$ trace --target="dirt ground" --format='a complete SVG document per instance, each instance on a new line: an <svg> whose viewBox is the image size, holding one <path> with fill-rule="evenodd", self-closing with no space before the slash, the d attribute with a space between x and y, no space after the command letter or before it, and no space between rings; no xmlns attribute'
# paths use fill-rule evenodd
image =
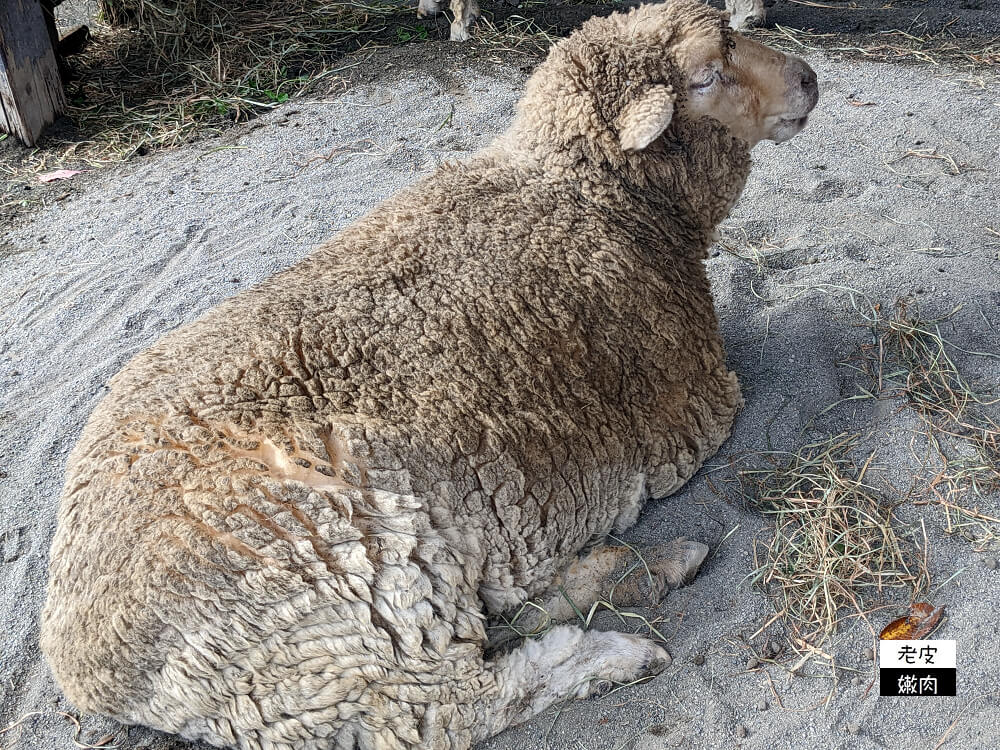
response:
<svg viewBox="0 0 1000 750"><path fill-rule="evenodd" d="M837 0L817 3L810 0L768 0L768 26L759 36L768 43L796 53L818 47L829 51L835 58L938 65L944 63L966 70L976 65L962 51L989 48L995 63L1000 26L1000 13L994 0ZM39 153L51 168L93 169L85 157L64 156L75 145L102 138L100 127L79 127L73 117L63 117L41 138L39 151L22 149L13 139L0 140L0 171L11 176L0 187L0 222L11 223L64 199L87 182L87 175L71 183L39 184L36 180L38 160ZM515 29L510 39L479 46L469 45L468 65L474 67L483 59L532 67L540 58L547 39L565 35L587 18L634 6L637 0L602 2L496 0L482 3L484 21L500 29ZM345 54L350 68L341 76L350 83L380 73L356 64L351 55L380 46L400 44L400 39L414 39L414 58L424 60L423 43L448 40L449 24L446 15L418 21L406 2L399 2L400 10L356 34L347 34L323 55L324 62L339 64ZM90 60L82 64L71 58L67 95L81 113L94 105L94 91L85 91L81 82L95 75L95 68L151 64L147 58L128 55L119 60L118 53L100 61ZM83 22L95 26L97 0L70 0L57 8L57 23L63 31ZM162 99L164 94L154 86L147 91L125 90L126 105L140 109L144 104ZM542 32L528 42L517 35ZM724 0L706 0L717 7L724 8ZM148 149L140 147L134 157L144 157ZM393 7L396 0L378 0ZM191 94L182 87L179 95Z"/></svg>
<svg viewBox="0 0 1000 750"><path fill-rule="evenodd" d="M939 325L954 360L981 393L1000 398L1000 93L996 57L964 58L960 50L984 50L1000 29L1000 12L988 0L915 0L806 3L776 0L769 21L760 38L799 50L818 72L822 98L807 130L785 145L759 145L749 183L707 264L732 368L739 374L747 402L729 442L692 482L671 498L651 503L626 541L650 543L684 534L709 544L711 553L696 581L642 614L657 621L675 661L662 676L598 699L559 706L480 745L481 750L709 748L970 749L1000 747L1000 654L995 647L1000 585L996 540L970 541L957 533L927 488L942 466L903 401L854 398L872 385L845 363L873 338L862 317L876 306L886 316L899 298L910 298L924 318L948 318ZM431 42L351 53L346 59L351 84L308 99L294 100L222 134L47 186L20 176L14 186L32 198L0 213L0 633L0 729L28 718L0 736L0 748L54 750L73 746L72 708L52 682L36 645L47 558L66 457L110 377L133 355L222 300L288 266L394 191L448 159L458 159L484 145L510 121L522 85L539 58L490 46ZM734 472L760 462L759 451L789 451L843 433L855 435L858 463L874 452L868 480L899 507L894 516L900 537L926 549L931 586L920 598L946 608L946 620L935 636L958 641L957 698L881 698L869 650L876 631L907 609L908 591L867 594L870 622L849 618L798 671L780 621L757 633L775 614L767 596L752 584L754 540L767 541L772 523L741 495ZM160 750L189 746L174 739L93 716L80 716L81 742ZM521 8L491 6L494 14L522 14L563 33L599 7L539 4ZM899 32L934 41L947 57L906 54ZM987 492L953 497L1000 518L1000 496ZM16 164L26 151L9 140L0 143L0 165ZM769 641L786 648L775 660L755 665ZM606 612L598 627L625 627Z"/></svg>

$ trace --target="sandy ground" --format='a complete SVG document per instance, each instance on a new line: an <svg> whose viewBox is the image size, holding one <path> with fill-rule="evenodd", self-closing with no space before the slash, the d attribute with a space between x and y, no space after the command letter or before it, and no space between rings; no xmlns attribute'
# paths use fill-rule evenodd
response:
<svg viewBox="0 0 1000 750"><path fill-rule="evenodd" d="M786 451L843 431L860 434L859 455L877 449L874 479L898 497L927 469L913 415L892 402L850 401L823 411L858 390L858 374L839 365L868 337L847 287L888 309L901 296L912 295L925 315L943 315L961 306L941 331L961 349L1000 352L1000 291L1000 88L976 85L943 69L842 62L814 52L823 97L808 129L790 143L757 147L755 172L723 232L746 254L751 245L765 248L763 265L718 249L708 263L732 366L740 375L747 401L732 437L715 460L677 495L650 505L628 539L646 543L685 534L709 543L713 552L693 585L672 594L656 611L675 660L665 674L644 685L624 688L603 699L570 704L482 744L481 750L552 748L937 748L980 749L1000 746L1000 664L994 615L1000 610L1000 577L993 550L975 551L966 540L947 535L938 509L907 503L900 513L900 531L927 526L933 603L946 605L948 620L936 637L958 640L958 698L881 699L865 649L874 645L867 625L850 622L822 647L838 667L835 685L827 661L817 658L795 679L779 666L748 670L749 649L778 632L749 638L774 612L766 598L748 584L753 537L767 535L767 521L732 492L730 459L771 447ZM47 672L37 647L37 625L64 461L108 380L131 356L220 301L299 260L320 242L417 176L483 145L506 123L533 60L507 56L499 66L476 57L474 49L435 43L358 57L360 83L341 96L291 103L220 138L77 179L67 198L10 223L0 236L0 712L0 728L35 710L43 714L0 736L0 748L71 748L73 726L56 712L71 710ZM82 739L95 743L110 734L120 748L181 748L178 740L84 715ZM1000 393L998 360L955 353L957 360L985 391ZM903 611L905 594L871 621L876 630ZM946 161L901 156L925 148L952 156L959 174Z"/></svg>

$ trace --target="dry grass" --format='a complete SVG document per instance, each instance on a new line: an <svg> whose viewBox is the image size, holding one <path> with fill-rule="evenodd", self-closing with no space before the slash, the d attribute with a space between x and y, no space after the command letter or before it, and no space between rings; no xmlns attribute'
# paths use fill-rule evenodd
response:
<svg viewBox="0 0 1000 750"><path fill-rule="evenodd" d="M966 351L945 340L941 328L959 309L940 319L922 319L910 300L899 300L887 317L876 306L867 321L873 337L847 365L863 373L869 384L862 394L874 398L899 398L921 418L927 443L940 462L940 468L929 481L929 502L943 508L947 531L960 533L981 549L1000 541L1000 513L996 508L1000 484L1000 426L993 415L998 398L980 393L958 367L952 356L957 352L968 356L1000 359L996 353Z"/></svg>
<svg viewBox="0 0 1000 750"><path fill-rule="evenodd" d="M161 18L174 3L153 3L137 0L127 4L141 8L142 31L95 23L90 44L81 55L68 58L72 81L67 85L68 115L73 127L55 127L17 164L0 165L7 178L7 196L0 196L0 205L25 197L13 183L29 183L38 172L67 166L94 169L217 132L304 94L333 87L346 69L340 61L345 52L366 46L385 29L388 17L408 10L387 2L349 3L300 0L200 3L201 12L174 30ZM104 12L116 19L123 14L104 2Z"/></svg>
<svg viewBox="0 0 1000 750"><path fill-rule="evenodd" d="M145 39L158 57L170 63L200 59L204 50L215 50L221 67L249 60L258 62L303 50L322 53L328 49L331 37L354 34L378 25L379 19L401 11L401 6L376 0L343 2L328 0L240 0L98 0L99 11L111 26L132 28Z"/></svg>
<svg viewBox="0 0 1000 750"><path fill-rule="evenodd" d="M954 176L958 176L968 169L967 165L958 163L949 153L939 153L936 148L927 148L923 149L910 149L891 159L884 161L885 166L894 174L903 174L898 170L891 166L906 159L913 158L941 162L945 173Z"/></svg>
<svg viewBox="0 0 1000 750"><path fill-rule="evenodd" d="M943 68L950 68L957 73L967 75L966 83L984 88L987 82L1000 76L1000 38L988 39L970 39L953 35L947 26L934 34L896 29L869 34L856 38L834 33L816 33L777 25L772 29L756 30L752 35L769 45L792 52L820 50L875 62L900 63L921 63Z"/></svg>
<svg viewBox="0 0 1000 750"><path fill-rule="evenodd" d="M756 269L758 276L763 276L765 270L774 270L781 268L773 263L791 250L785 248L786 244L799 237L787 237L778 241L767 235L752 239L745 227L739 227L739 235L724 228L720 237L717 242L720 249L738 259L750 264Z"/></svg>
<svg viewBox="0 0 1000 750"><path fill-rule="evenodd" d="M343 87L350 68L342 59L347 52L427 40L440 32L436 21L418 22L413 8L388 0L337 2L330 0L102 0L103 17L116 24L94 23L91 42L82 54L69 58L73 79L67 88L71 126L51 129L38 148L26 153L18 163L0 163L6 186L0 190L0 208L28 204L31 194L23 192L38 173L59 168L95 169L220 132L297 97ZM527 18L512 16L497 24L483 18L476 36L488 52L545 52L554 38Z"/></svg>
<svg viewBox="0 0 1000 750"><path fill-rule="evenodd" d="M928 575L917 546L899 538L892 522L892 507L866 479L875 454L857 468L850 458L857 436L839 435L825 441L806 445L794 454L776 451L757 454L768 462L767 467L740 471L738 476L746 498L775 522L768 539L754 541L755 570L751 577L772 599L777 616L790 627L790 641L807 650L834 632L842 619L859 617L865 620L888 589L905 589L911 598L927 587Z"/></svg>
<svg viewBox="0 0 1000 750"><path fill-rule="evenodd" d="M522 52L541 55L545 53L557 39L550 29L541 28L534 20L518 15L511 15L498 25L485 16L478 21L475 39L494 52Z"/></svg>
<svg viewBox="0 0 1000 750"><path fill-rule="evenodd" d="M774 603L775 615L754 634L758 635L780 619L786 623L791 647L801 658L790 671L797 672L809 659L824 655L816 647L846 618L869 620L883 594L901 590L913 601L929 587L928 544L923 525L908 538L896 530L892 504L870 479L875 453L856 464L857 436L841 435L805 446L794 453L771 451L750 456L766 459L766 467L737 472L743 496L775 521L766 538L755 540L753 581L763 587ZM845 365L865 375L861 393L842 400L895 399L919 415L923 428L918 434L939 465L928 473L923 459L915 473L916 504L931 504L943 510L945 531L965 536L980 550L1000 542L1000 427L992 413L1000 399L986 395L957 367L955 355L999 359L998 354L962 350L943 337L942 329L958 310L941 319L923 319L910 301L901 299L888 315L879 305L852 296L852 306L863 318L872 336Z"/></svg>

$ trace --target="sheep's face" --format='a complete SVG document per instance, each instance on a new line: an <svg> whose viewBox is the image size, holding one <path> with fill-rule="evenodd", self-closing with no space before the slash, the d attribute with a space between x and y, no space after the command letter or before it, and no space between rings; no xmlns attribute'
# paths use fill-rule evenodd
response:
<svg viewBox="0 0 1000 750"><path fill-rule="evenodd" d="M686 51L683 65L687 80L686 114L690 118L709 116L723 123L732 134L744 140L751 146L765 139L780 142L790 139L805 126L808 115L818 102L817 74L801 58L785 54L733 33L729 40L730 49L723 51L715 45L702 45Z"/></svg>

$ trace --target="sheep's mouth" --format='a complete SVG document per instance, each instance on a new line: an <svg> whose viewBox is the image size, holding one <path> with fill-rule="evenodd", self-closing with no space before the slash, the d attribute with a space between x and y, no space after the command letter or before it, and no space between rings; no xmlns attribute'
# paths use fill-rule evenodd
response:
<svg viewBox="0 0 1000 750"><path fill-rule="evenodd" d="M779 116L773 122L769 139L777 143L781 143L788 140L802 131L808 121L808 112L804 115L798 116Z"/></svg>
<svg viewBox="0 0 1000 750"><path fill-rule="evenodd" d="M787 126L797 128L800 130L807 124L808 118L808 114L797 118L791 117L784 117L779 120L779 124Z"/></svg>

